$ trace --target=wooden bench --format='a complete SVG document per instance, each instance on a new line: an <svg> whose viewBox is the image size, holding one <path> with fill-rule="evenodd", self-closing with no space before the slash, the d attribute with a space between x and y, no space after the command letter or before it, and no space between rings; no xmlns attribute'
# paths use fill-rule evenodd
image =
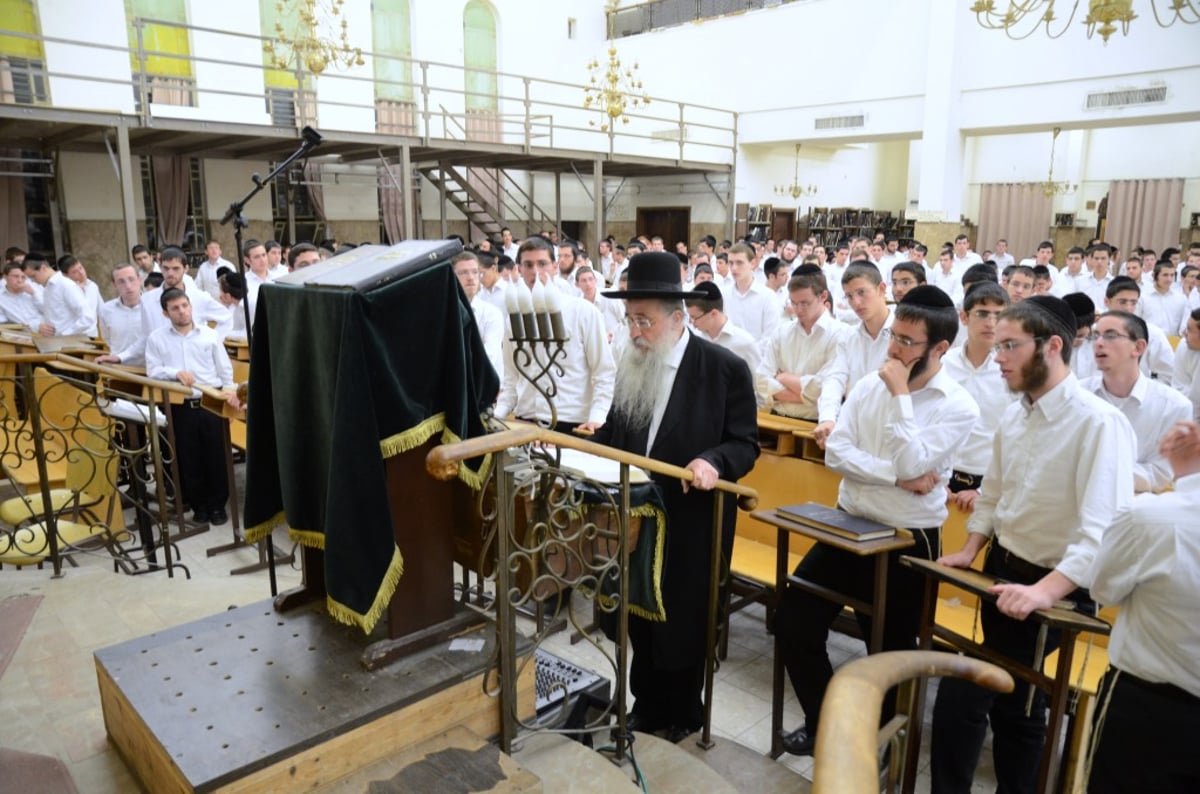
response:
<svg viewBox="0 0 1200 794"><path fill-rule="evenodd" d="M767 412L759 411L758 422L760 441L765 451L769 450L780 455L795 455L818 464L824 464L824 451L813 439L812 432L817 424L812 421L781 416Z"/></svg>

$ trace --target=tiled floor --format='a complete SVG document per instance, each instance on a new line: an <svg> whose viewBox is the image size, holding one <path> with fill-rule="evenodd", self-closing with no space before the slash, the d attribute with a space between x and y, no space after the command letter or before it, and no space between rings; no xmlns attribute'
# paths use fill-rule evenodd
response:
<svg viewBox="0 0 1200 794"><path fill-rule="evenodd" d="M19 594L38 594L45 597L18 651L0 682L0 746L59 757L67 765L81 793L136 791L137 784L106 739L91 653L97 649L240 605L266 599L270 596L266 572L230 577L230 569L256 561L256 554L247 548L208 558L204 550L229 541L228 526L181 541L182 558L193 576L171 580L162 573L133 577L114 573L104 558L84 559L61 579L52 579L49 571L0 569L0 599ZM714 733L765 753L770 745L771 638L764 630L761 607L753 607L733 616L729 654L715 676ZM583 642L572 646L565 631L547 640L546 649L604 674L598 651ZM835 633L829 642L835 666L864 653L863 643ZM811 779L812 758L785 756L779 762ZM792 729L803 717L789 690L785 703L785 726ZM992 789L989 752L985 752L975 788L980 791ZM299 583L299 571L285 568L278 572L280 590ZM918 790L928 791L924 756ZM278 546L290 548L283 531L275 533Z"/></svg>

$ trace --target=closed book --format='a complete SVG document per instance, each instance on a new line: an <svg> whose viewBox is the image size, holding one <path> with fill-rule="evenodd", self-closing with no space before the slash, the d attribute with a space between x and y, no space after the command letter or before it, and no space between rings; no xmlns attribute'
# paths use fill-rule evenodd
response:
<svg viewBox="0 0 1200 794"><path fill-rule="evenodd" d="M785 518L856 541L865 541L895 537L896 528L847 513L847 512L813 502L807 503L777 508L776 513Z"/></svg>

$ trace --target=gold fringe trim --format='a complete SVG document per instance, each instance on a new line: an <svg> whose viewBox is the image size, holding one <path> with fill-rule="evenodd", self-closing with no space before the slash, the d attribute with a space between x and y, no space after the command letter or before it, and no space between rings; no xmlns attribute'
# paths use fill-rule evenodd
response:
<svg viewBox="0 0 1200 794"><path fill-rule="evenodd" d="M253 544L266 537L277 527L284 525L286 521L286 517L284 511L280 511L268 520L250 528L246 528L244 532L245 541L249 544Z"/></svg>
<svg viewBox="0 0 1200 794"><path fill-rule="evenodd" d="M432 415L415 426L409 429L383 439L379 442L382 455L385 459L419 447L431 438L435 433L445 430L445 412Z"/></svg>
<svg viewBox="0 0 1200 794"><path fill-rule="evenodd" d="M327 611L332 618L344 624L360 627L366 635L372 632L394 594L403 573L403 558L398 548L394 547L392 559L370 608L365 614L361 614L328 596L327 601Z"/></svg>
<svg viewBox="0 0 1200 794"><path fill-rule="evenodd" d="M289 531L289 538L303 546L320 550L324 550L325 546L325 537L324 533L315 531L292 528Z"/></svg>
<svg viewBox="0 0 1200 794"><path fill-rule="evenodd" d="M490 472L492 460L492 453L484 454L483 460L477 472L470 469L466 466L460 464L457 476L459 480L475 491L480 490L486 481ZM462 439L446 426L442 431L441 444L451 444L460 442Z"/></svg>
<svg viewBox="0 0 1200 794"><path fill-rule="evenodd" d="M629 612L643 619L653 622L666 622L667 618L661 591L661 578L665 547L665 532L659 531L657 535L653 559L652 570L653 602L659 605L656 612L630 602ZM647 504L630 509L630 515L642 518L653 517L660 527L665 526L665 516L662 510L651 504ZM590 597L595 597L598 603L607 610L613 609L616 602L616 596L597 593L594 589L580 586L578 590Z"/></svg>

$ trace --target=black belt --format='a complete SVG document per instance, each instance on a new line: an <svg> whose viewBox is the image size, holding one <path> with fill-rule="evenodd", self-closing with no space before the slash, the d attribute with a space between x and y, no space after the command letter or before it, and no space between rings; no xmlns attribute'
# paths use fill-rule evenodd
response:
<svg viewBox="0 0 1200 794"><path fill-rule="evenodd" d="M1192 707L1200 707L1200 697L1174 684L1162 682L1153 682L1136 676L1128 672L1112 667L1112 673L1119 673L1119 681L1156 695L1189 704Z"/></svg>
<svg viewBox="0 0 1200 794"><path fill-rule="evenodd" d="M181 403L184 406L192 408L197 408L202 406L202 398L198 397L184 398Z"/></svg>
<svg viewBox="0 0 1200 794"><path fill-rule="evenodd" d="M1028 581L1019 583L1024 584L1036 583L1055 569L1036 565L1016 555L1002 546L994 539L989 555L996 555L996 561L1012 571L1014 576Z"/></svg>
<svg viewBox="0 0 1200 794"><path fill-rule="evenodd" d="M982 483L983 476L971 474L957 470L953 470L950 479L949 486L951 491L956 493L965 490L979 490Z"/></svg>

